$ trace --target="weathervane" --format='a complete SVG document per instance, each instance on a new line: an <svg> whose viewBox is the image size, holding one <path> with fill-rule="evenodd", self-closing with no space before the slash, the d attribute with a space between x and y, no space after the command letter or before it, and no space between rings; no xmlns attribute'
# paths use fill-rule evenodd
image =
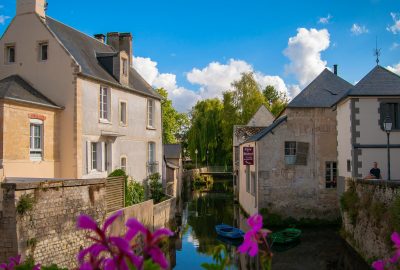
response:
<svg viewBox="0 0 400 270"><path fill-rule="evenodd" d="M376 62L378 66L379 64L379 60L380 62L379 58L381 54L381 49L379 48L378 50L378 40L376 36L376 48L374 50L374 56L376 56Z"/></svg>

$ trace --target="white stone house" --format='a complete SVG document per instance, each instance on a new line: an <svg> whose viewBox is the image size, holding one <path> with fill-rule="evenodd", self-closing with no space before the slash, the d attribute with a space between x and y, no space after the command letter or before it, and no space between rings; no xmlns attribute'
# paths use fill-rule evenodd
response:
<svg viewBox="0 0 400 270"><path fill-rule="evenodd" d="M47 160L42 156L23 161L11 160L0 162L2 177L94 178L107 176L113 169L121 168L138 181L145 180L150 173L161 172L162 156L162 130L160 97L144 79L131 67L132 51L132 34L115 32L91 37L50 17L45 15L45 0L17 0L16 15L8 26L0 41L0 80L13 75L17 75L63 110L56 111L56 139L50 143L58 148L54 160ZM43 149L44 141L48 140L46 128L42 128L42 132L38 139L41 150L47 151L50 149ZM26 151L16 146L15 151ZM34 167L40 170L30 170ZM29 119L27 123L29 129Z"/></svg>
<svg viewBox="0 0 400 270"><path fill-rule="evenodd" d="M315 78L303 91L290 102L284 112L270 125L240 144L239 191L239 203L248 214L254 214L265 208L284 217L305 218L316 218L333 220L339 217L339 207L336 188L337 176L337 148L336 111L331 107L353 86L326 68L322 73ZM247 164L248 158L246 153L253 152L253 161Z"/></svg>
<svg viewBox="0 0 400 270"><path fill-rule="evenodd" d="M358 178L363 178L368 176L374 161L378 163L383 179L388 179L387 135L383 128L383 123L386 117L390 117L393 123L393 129L390 135L391 169L391 179L400 180L400 166L399 166L400 154L400 77L388 70L378 65L374 68L349 91L336 105L338 129L337 138L338 144L337 149L339 162L338 166L340 190L344 191L344 180L349 177Z"/></svg>

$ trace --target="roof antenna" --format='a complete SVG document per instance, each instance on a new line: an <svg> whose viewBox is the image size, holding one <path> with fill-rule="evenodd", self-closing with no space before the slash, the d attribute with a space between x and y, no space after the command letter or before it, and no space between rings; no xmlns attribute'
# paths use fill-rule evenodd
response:
<svg viewBox="0 0 400 270"><path fill-rule="evenodd" d="M379 48L378 50L378 39L376 36L376 48L374 50L374 56L376 56L376 62L378 66L379 64L379 60L380 62L379 58L381 54L381 49Z"/></svg>

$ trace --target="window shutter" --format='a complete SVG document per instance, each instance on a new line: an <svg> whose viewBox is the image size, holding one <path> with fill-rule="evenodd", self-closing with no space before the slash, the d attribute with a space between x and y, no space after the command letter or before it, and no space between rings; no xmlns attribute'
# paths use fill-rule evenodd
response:
<svg viewBox="0 0 400 270"><path fill-rule="evenodd" d="M296 165L307 165L307 160L309 145L309 143L303 142L297 142L296 161Z"/></svg>
<svg viewBox="0 0 400 270"><path fill-rule="evenodd" d="M86 141L86 172L88 175L91 169L91 143L90 141Z"/></svg>

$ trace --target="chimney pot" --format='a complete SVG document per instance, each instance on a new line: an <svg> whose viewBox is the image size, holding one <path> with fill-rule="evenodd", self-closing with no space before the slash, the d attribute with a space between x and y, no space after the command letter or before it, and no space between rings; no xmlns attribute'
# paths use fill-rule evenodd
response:
<svg viewBox="0 0 400 270"><path fill-rule="evenodd" d="M338 65L336 64L333 65L334 69L334 74L337 75L338 75Z"/></svg>
<svg viewBox="0 0 400 270"><path fill-rule="evenodd" d="M95 33L94 38L103 43L105 43L105 35L103 34L96 34Z"/></svg>

